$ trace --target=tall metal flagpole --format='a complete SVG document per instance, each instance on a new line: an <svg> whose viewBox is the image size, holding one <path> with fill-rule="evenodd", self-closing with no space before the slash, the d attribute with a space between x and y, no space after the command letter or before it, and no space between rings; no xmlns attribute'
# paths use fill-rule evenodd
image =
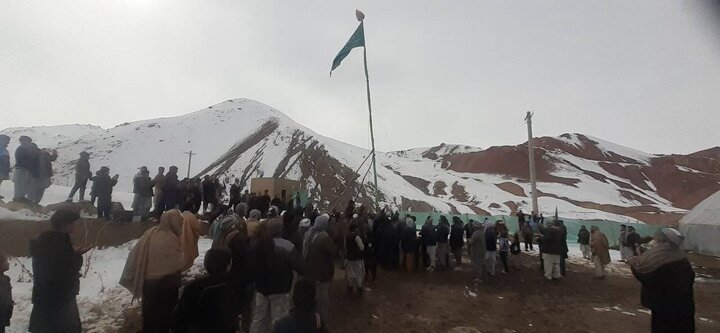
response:
<svg viewBox="0 0 720 333"><path fill-rule="evenodd" d="M374 177L374 181L375 193L374 193L376 208L379 208L379 193L377 177L376 158L375 145L374 138L373 123L371 101L368 68L367 64L366 39L363 48L364 68L366 79L367 96L369 115L370 130L372 151L371 150L372 158L372 164ZM364 15L356 15L359 21L363 22L364 18Z"/></svg>
<svg viewBox="0 0 720 333"><path fill-rule="evenodd" d="M532 213L538 215L538 205L536 183L536 175L534 159L533 137L532 132L532 119L533 113L528 110L525 120L527 124L528 130L528 152L530 175L531 187L532 209Z"/></svg>
<svg viewBox="0 0 720 333"><path fill-rule="evenodd" d="M192 150L188 151L190 152L185 152L185 154L187 154L189 156L188 163L187 178L190 178L190 174L191 164L192 156L197 154L192 152Z"/></svg>

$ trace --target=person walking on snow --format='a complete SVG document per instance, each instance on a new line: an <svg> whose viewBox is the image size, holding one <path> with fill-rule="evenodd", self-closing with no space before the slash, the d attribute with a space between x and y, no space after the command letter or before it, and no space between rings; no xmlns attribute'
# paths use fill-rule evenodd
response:
<svg viewBox="0 0 720 333"><path fill-rule="evenodd" d="M80 153L80 157L76 163L75 170L75 181L67 200L68 202L72 202L76 192L79 191L79 201L84 201L84 196L88 179L92 178L92 174L90 170L89 157L89 153L84 151Z"/></svg>
<svg viewBox="0 0 720 333"><path fill-rule="evenodd" d="M32 189L33 179L32 171L39 165L37 149L33 147L31 138L27 136L21 136L19 139L20 145L15 151L15 167L13 172L14 192L13 201L26 203L30 201L26 197Z"/></svg>

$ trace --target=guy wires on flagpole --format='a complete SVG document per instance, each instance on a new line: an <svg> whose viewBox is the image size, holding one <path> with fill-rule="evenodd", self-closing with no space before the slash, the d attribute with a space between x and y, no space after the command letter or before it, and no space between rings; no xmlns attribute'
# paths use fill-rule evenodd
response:
<svg viewBox="0 0 720 333"><path fill-rule="evenodd" d="M364 33L364 21L365 15L360 11L356 9L356 18L361 22L355 32L338 54L333 61L333 65L331 71L338 67L343 59L348 55L353 48L358 47L363 47L363 55L364 71L366 78L367 97L368 105L370 127L372 163L374 178L374 194L376 207L379 207L379 191L377 179L376 157L374 136L372 114L371 100L367 60L367 56Z"/></svg>

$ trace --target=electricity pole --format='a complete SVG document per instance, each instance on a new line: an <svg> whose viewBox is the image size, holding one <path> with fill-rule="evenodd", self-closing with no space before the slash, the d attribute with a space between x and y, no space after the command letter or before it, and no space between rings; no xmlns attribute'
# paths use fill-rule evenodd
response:
<svg viewBox="0 0 720 333"><path fill-rule="evenodd" d="M187 178L190 178L190 172L192 156L197 154L192 152L192 150L188 151L190 152L185 152L185 154L187 154L189 156L188 163Z"/></svg>
<svg viewBox="0 0 720 333"><path fill-rule="evenodd" d="M528 151L531 187L532 213L538 215L538 205L536 183L536 173L534 159L533 137L532 132L532 120L533 112L527 111L525 120L527 124L528 132Z"/></svg>

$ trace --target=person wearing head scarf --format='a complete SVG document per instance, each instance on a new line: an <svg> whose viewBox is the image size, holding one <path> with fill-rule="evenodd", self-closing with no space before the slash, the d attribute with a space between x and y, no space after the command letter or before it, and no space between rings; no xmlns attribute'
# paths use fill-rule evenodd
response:
<svg viewBox="0 0 720 333"><path fill-rule="evenodd" d="M475 268L476 276L475 281L480 282L485 280L485 268L486 244L485 229L480 221L473 221L472 224L473 232L471 237L468 241L469 247L472 251L471 260Z"/></svg>
<svg viewBox="0 0 720 333"><path fill-rule="evenodd" d="M317 283L317 308L323 320L328 320L328 315L330 298L329 294L332 280L334 276L334 258L337 252L337 248L327 232L329 224L329 215L325 214L316 217L314 225L306 234L303 246L303 255L306 260L308 271L306 276Z"/></svg>
<svg viewBox="0 0 720 333"><path fill-rule="evenodd" d="M182 212L183 223L181 237L181 247L183 252L184 264L183 270L190 268L193 264L195 259L199 256L198 246L198 242L201 232L200 227L200 223L195 215L188 211Z"/></svg>
<svg viewBox="0 0 720 333"><path fill-rule="evenodd" d="M311 222L309 218L304 218L300 220L298 225L298 229L292 236L291 242L295 245L296 248L300 249L304 249L304 241L306 233L310 230L311 226Z"/></svg>
<svg viewBox="0 0 720 333"><path fill-rule="evenodd" d="M610 263L609 245L608 240L604 233L601 232L598 226L593 225L591 228L591 238L590 243L592 259L595 269L595 279L604 279L605 275L605 266Z"/></svg>
<svg viewBox="0 0 720 333"><path fill-rule="evenodd" d="M248 236L250 239L254 239L257 236L259 227L260 227L261 212L256 209L254 209L249 212L249 217L247 221Z"/></svg>
<svg viewBox="0 0 720 333"><path fill-rule="evenodd" d="M693 291L695 273L685 253L680 247L685 237L678 230L671 228L665 228L657 231L654 238L657 245L638 257L629 257L629 264L634 275L641 284L641 305L651 310L651 327L653 333L664 332L682 333L695 331L695 305Z"/></svg>
<svg viewBox="0 0 720 333"><path fill-rule="evenodd" d="M183 228L183 217L179 210L173 209L163 213L158 226L148 229L138 241L129 254L119 283L132 293L134 299L142 299L143 332L169 332L172 318L172 311L176 305L182 272L185 266L185 262L180 239Z"/></svg>

